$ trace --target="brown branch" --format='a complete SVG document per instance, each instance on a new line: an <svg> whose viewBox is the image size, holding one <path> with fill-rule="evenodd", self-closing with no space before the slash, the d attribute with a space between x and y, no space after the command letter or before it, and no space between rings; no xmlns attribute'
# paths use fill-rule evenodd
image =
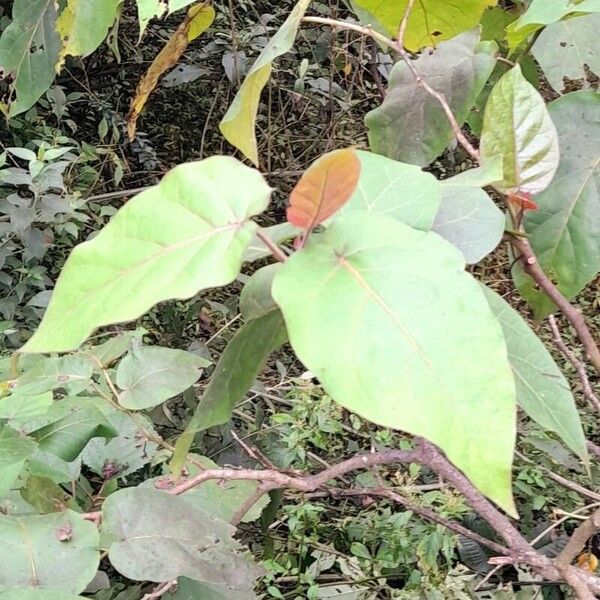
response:
<svg viewBox="0 0 600 600"><path fill-rule="evenodd" d="M589 539L600 530L600 509L597 509L594 513L587 518L584 522L580 524L571 536L567 544L556 559L556 563L559 568L564 568L570 565L575 559L584 549Z"/></svg>
<svg viewBox="0 0 600 600"><path fill-rule="evenodd" d="M582 387L583 395L597 412L600 412L600 400L593 390L588 377L585 366L567 346L563 339L554 315L550 315L549 318L550 327L556 344L559 349L575 369L578 374Z"/></svg>
<svg viewBox="0 0 600 600"><path fill-rule="evenodd" d="M562 294L543 271L527 239L518 236L510 235L510 241L523 266L524 271L534 280L550 300L557 306L573 327L583 345L589 359L596 369L600 372L600 350L593 337L582 315Z"/></svg>
<svg viewBox="0 0 600 600"><path fill-rule="evenodd" d="M276 259L281 262L286 262L288 258L284 251L266 235L264 233L259 227L256 232L256 236L262 241Z"/></svg>

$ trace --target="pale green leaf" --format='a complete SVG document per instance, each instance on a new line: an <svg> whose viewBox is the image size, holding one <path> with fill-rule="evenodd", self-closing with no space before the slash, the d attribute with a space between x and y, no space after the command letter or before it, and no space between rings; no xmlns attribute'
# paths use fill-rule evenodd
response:
<svg viewBox="0 0 600 600"><path fill-rule="evenodd" d="M271 190L260 174L230 157L217 156L202 161L180 165L167 174L162 182L130 200L95 238L78 246L71 254L58 280L49 306L39 328L21 351L28 352L66 351L76 348L98 327L118 322L133 320L161 301L173 298L190 298L203 289L228 284L238 275L244 254L256 228L249 218L263 211L267 206Z"/></svg>
<svg viewBox="0 0 600 600"><path fill-rule="evenodd" d="M528 192L536 195L550 185L559 163L559 152L557 134L543 99L537 91L524 77L518 65L506 73L494 87L486 104L480 150L482 163L484 165L490 160L497 160L497 156L503 156L503 181L495 186L502 192Z"/></svg>
<svg viewBox="0 0 600 600"><path fill-rule="evenodd" d="M541 340L529 327L525 320L506 302L497 294L487 287L482 286L491 308L502 327L506 341L509 359L514 375L518 404L528 415L545 429L559 435L569 448L585 462L588 461L587 446L580 419L572 392L567 381Z"/></svg>
<svg viewBox="0 0 600 600"><path fill-rule="evenodd" d="M12 21L0 36L0 81L7 77L8 87L7 96L8 102L4 103L0 100L0 111L11 117L28 110L51 85L55 74L54 69L59 57L60 39L55 29L56 13L55 0L15 0L12 4Z"/></svg>
<svg viewBox="0 0 600 600"><path fill-rule="evenodd" d="M78 513L68 510L64 512L40 516L0 517L0 564L4 565L0 572L0 591L6 591L15 588L37 588L62 591L65 597L82 592L95 575L100 559L98 532L94 524L85 520Z"/></svg>
<svg viewBox="0 0 600 600"><path fill-rule="evenodd" d="M393 69L389 81L388 92L381 106L368 113L365 118L371 150L398 161L425 166L437 158L451 142L454 136L451 126L438 100L432 97L416 80L412 72L403 61L398 61ZM423 52L414 63L424 81L437 91L443 93L459 124L463 124L492 71L495 63L494 53L495 45L488 43L478 45L479 32L474 29L440 45L432 51Z"/></svg>
<svg viewBox="0 0 600 600"><path fill-rule="evenodd" d="M0 593L0 600L87 600L83 597L70 594L61 591L30 588L18 588Z"/></svg>
<svg viewBox="0 0 600 600"><path fill-rule="evenodd" d="M0 419L15 420L20 421L45 414L53 403L53 396L51 392L46 392L38 395L28 395L28 396L16 394L0 399Z"/></svg>
<svg viewBox="0 0 600 600"><path fill-rule="evenodd" d="M558 93L563 93L567 89L573 89L572 80L587 81L589 72L592 85L600 72L600 50L597 37L600 26L600 14L590 14L583 16L564 20L548 26L541 34L532 48L532 52L548 81Z"/></svg>
<svg viewBox="0 0 600 600"><path fill-rule="evenodd" d="M0 500L9 492L23 468L27 459L35 452L37 446L34 440L25 436L6 426L0 426Z"/></svg>
<svg viewBox="0 0 600 600"><path fill-rule="evenodd" d="M484 165L466 170L440 182L442 186L457 185L461 185L477 187L485 187L501 181L503 177L503 160L501 155L488 159Z"/></svg>
<svg viewBox="0 0 600 600"><path fill-rule="evenodd" d="M463 0L459 3L449 6L447 0L420 0L416 2L409 18L404 40L405 47L409 50L416 51L427 46L435 46L439 41L453 38L466 31L473 28L478 24L484 10L489 6L496 4L496 0ZM364 25L372 25L393 38L397 37L400 23L405 13L407 5L407 0L397 0L393 2L386 0L351 0L352 5Z"/></svg>
<svg viewBox="0 0 600 600"><path fill-rule="evenodd" d="M119 401L122 406L130 410L140 410L153 407L183 392L194 384L201 377L202 369L211 363L195 354L181 350L149 346L135 347L119 364L116 375L116 384L121 390Z"/></svg>
<svg viewBox="0 0 600 600"><path fill-rule="evenodd" d="M313 235L307 247L290 258L277 273L272 289L274 298L282 310L294 350L303 363L318 377L327 393L346 408L375 423L423 436L438 445L481 491L512 513L511 468L515 436L515 391L502 332L475 280L464 271L465 262L459 251L435 233L418 231L387 217L357 211L335 221L323 235ZM494 422L494 444L489 444L489 423Z"/></svg>
<svg viewBox="0 0 600 600"><path fill-rule="evenodd" d="M496 248L502 238L505 228L505 216L492 200L487 193L477 187L462 185L447 185L442 186L442 201L433 226L433 230L458 248L463 254L467 264L476 264Z"/></svg>
<svg viewBox="0 0 600 600"><path fill-rule="evenodd" d="M60 35L62 42L60 52L59 67L63 63L66 56L77 56L86 57L99 47L106 37L110 28L116 19L118 7L122 0L67 0L66 4L56 22L56 30Z"/></svg>
<svg viewBox="0 0 600 600"><path fill-rule="evenodd" d="M184 576L197 580L215 584L236 586L259 575L259 569L239 554L239 546L232 536L236 530L224 521L197 507L192 506L188 500L159 491L145 488L131 488L112 493L103 504L102 531L112 540L109 546L109 558L114 569L131 580L161 582Z"/></svg>
<svg viewBox="0 0 600 600"><path fill-rule="evenodd" d="M568 15L575 12L579 13L600 12L600 0L584 0L580 2L576 2L572 0L532 0L525 13L520 16L519 19L507 26L506 31L510 49L513 51L529 37L543 27L559 21Z"/></svg>
<svg viewBox="0 0 600 600"><path fill-rule="evenodd" d="M524 223L532 247L542 267L568 299L572 299L590 282L595 278L600 268L600 160L600 94L590 91L582 91L566 95L551 103L548 108L552 119L557 127L561 152L560 164L555 180L547 190L534 199L540 208L527 214ZM537 318L541 318L554 311L554 305L546 296L535 289L533 281L523 273L519 265L515 265L513 272L520 292L534 309Z"/></svg>
<svg viewBox="0 0 600 600"><path fill-rule="evenodd" d="M281 263L274 263L261 268L253 274L242 290L239 301L240 313L245 322L262 317L278 308L273 299L271 293L271 288L274 277Z"/></svg>
<svg viewBox="0 0 600 600"><path fill-rule="evenodd" d="M432 227L440 202L440 189L438 181L429 173L424 172L416 166L395 161L380 155L364 151L357 151L361 166L360 178L356 190L350 199L339 211L338 216L350 210L362 210L387 215L419 229L428 230Z"/></svg>
<svg viewBox="0 0 600 600"><path fill-rule="evenodd" d="M101 344L87 348L84 351L92 356L94 360L103 367L110 366L116 360L125 354L130 348L134 342L139 342L147 332L144 328L139 328L135 330L123 332L109 339Z"/></svg>
<svg viewBox="0 0 600 600"><path fill-rule="evenodd" d="M255 129L260 96L271 74L273 61L287 52L292 48L301 20L312 0L299 0L282 26L265 47L251 68L220 124L220 130L226 139L257 166L259 161Z"/></svg>

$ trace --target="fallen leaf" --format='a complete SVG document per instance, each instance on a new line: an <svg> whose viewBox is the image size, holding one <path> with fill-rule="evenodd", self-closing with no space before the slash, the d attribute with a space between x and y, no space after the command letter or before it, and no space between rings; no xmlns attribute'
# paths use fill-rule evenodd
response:
<svg viewBox="0 0 600 600"><path fill-rule="evenodd" d="M148 70L141 79L136 89L136 93L131 103L127 119L127 128L129 140L134 140L136 133L137 121L150 95L156 87L161 76L175 66L187 48L188 44L204 32L213 23L215 16L215 11L213 7L204 3L201 3L190 8L186 17L161 51L156 57Z"/></svg>
<svg viewBox="0 0 600 600"><path fill-rule="evenodd" d="M310 230L330 217L344 205L352 196L357 187L361 169L361 163L354 149L343 149L334 151L324 155L311 165L301 178L292 192L290 198L290 205L287 210L287 220L292 224L305 230L305 236Z"/></svg>

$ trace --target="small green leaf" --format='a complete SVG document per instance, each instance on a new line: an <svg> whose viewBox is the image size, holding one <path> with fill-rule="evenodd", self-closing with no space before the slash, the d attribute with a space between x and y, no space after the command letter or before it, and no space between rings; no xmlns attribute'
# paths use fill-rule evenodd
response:
<svg viewBox="0 0 600 600"><path fill-rule="evenodd" d="M433 226L433 230L455 246L462 252L467 264L476 264L496 248L502 238L505 228L505 216L492 200L487 193L478 187L446 184L442 186L442 201Z"/></svg>
<svg viewBox="0 0 600 600"><path fill-rule="evenodd" d="M37 446L34 440L25 436L6 426L0 426L0 500L9 492L16 481L24 466L26 461L35 451Z"/></svg>
<svg viewBox="0 0 600 600"><path fill-rule="evenodd" d="M577 408L569 384L538 336L533 333L523 318L506 302L498 295L487 287L482 286L491 308L503 329L507 347L509 360L514 374L518 404L528 415L545 429L559 435L571 450L587 464L588 458L586 442Z"/></svg>
<svg viewBox="0 0 600 600"><path fill-rule="evenodd" d="M597 37L600 26L600 14L590 14L583 16L569 19L552 24L543 31L532 48L533 55L538 62L549 83L559 93L563 93L567 89L573 89L572 80L588 81L587 73L591 73L591 77L595 78L600 71L600 51Z"/></svg>
<svg viewBox="0 0 600 600"><path fill-rule="evenodd" d="M424 172L416 166L395 161L380 155L364 151L356 151L362 166L357 189L351 198L342 208L338 214L354 210L362 210L387 215L418 229L428 230L432 227L440 202L440 189L438 181L429 173Z"/></svg>
<svg viewBox="0 0 600 600"><path fill-rule="evenodd" d="M416 80L413 73L403 61L398 61L393 69L389 81L388 92L381 106L368 113L364 119L368 129L370 146L373 151L399 161L426 166L441 154L454 138L451 126L438 100L432 97ZM449 41L440 43L435 49L421 54L414 64L424 81L437 91L443 93L459 124L463 124L492 71L495 63L494 53L495 49L491 43L478 44L479 31L473 30Z"/></svg>
<svg viewBox="0 0 600 600"><path fill-rule="evenodd" d="M312 0L299 0L282 26L265 47L251 68L220 124L220 130L226 139L256 165L258 165L258 147L255 134L256 120L261 93L271 75L273 61L289 51L292 47L301 21L309 5Z"/></svg>
<svg viewBox="0 0 600 600"><path fill-rule="evenodd" d="M318 377L327 393L344 407L377 424L421 435L438 445L483 493L514 514L511 490L511 467L515 436L515 391L502 332L475 280L464 271L465 262L460 252L436 234L421 232L387 217L356 211L339 218L321 235L313 235L308 246L290 258L279 270L272 285L273 296L283 313L296 356ZM494 444L488 444L490 416L494 420Z"/></svg>
<svg viewBox="0 0 600 600"><path fill-rule="evenodd" d="M140 410L153 407L183 392L194 384L201 376L202 368L210 365L208 361L192 353L174 349L149 346L141 346L133 349L119 364L116 375L116 384L122 390L119 396L119 402L125 408L132 410Z"/></svg>
<svg viewBox="0 0 600 600"><path fill-rule="evenodd" d="M524 220L524 224L529 240L541 266L568 299L572 299L590 282L595 278L600 268L600 151L600 94L592 91L581 91L566 95L551 103L548 108L552 119L557 127L561 151L560 164L556 177L552 185L535 199L540 207L538 211L528 212ZM513 272L519 291L534 309L536 318L541 319L555 310L553 303L535 288L533 280L522 272L522 267L516 263Z"/></svg>
<svg viewBox="0 0 600 600"><path fill-rule="evenodd" d="M51 453L68 462L73 461L80 455L90 439L97 437L110 438L115 437L118 433L108 422L100 411L91 400L76 397L69 399L65 399L55 403L47 414L41 418L49 424L30 430L31 436L38 442L40 450Z"/></svg>
<svg viewBox="0 0 600 600"><path fill-rule="evenodd" d="M264 316L278 309L278 308L272 297L271 290L273 279L280 265L279 263L274 263L261 268L256 271L245 285L240 295L239 305L242 318L246 321L250 321Z"/></svg>
<svg viewBox="0 0 600 600"><path fill-rule="evenodd" d="M63 512L40 516L0 517L0 564L4 565L0 572L0 591L5 592L15 587L47 589L51 592L59 590L64 594L61 599L82 592L94 576L99 566L100 558L98 532L96 526L71 510Z"/></svg>
<svg viewBox="0 0 600 600"><path fill-rule="evenodd" d="M18 394L12 394L11 396L0 399L0 419L6 419L9 421L21 421L45 414L49 409L53 402L53 396L51 392L47 392L37 395L32 395L22 396Z"/></svg>
<svg viewBox="0 0 600 600"><path fill-rule="evenodd" d="M12 21L0 36L0 82L5 78L8 85L8 91L6 97L10 100L5 104L0 99L0 112L4 112L7 116L12 117L31 108L42 95L51 85L55 75L55 66L58 60L61 39L55 30L56 14L56 0L15 0L12 4Z"/></svg>
<svg viewBox="0 0 600 600"><path fill-rule="evenodd" d="M68 259L55 288L50 304L38 329L21 351L34 353L67 351L77 348L95 328L113 323L133 320L161 301L173 298L190 298L203 289L228 284L238 275L244 254L256 228L249 218L263 211L267 205L271 190L261 175L232 158L217 156L202 161L180 165L167 174L160 183L130 200L95 238L76 247Z"/></svg>
<svg viewBox="0 0 600 600"><path fill-rule="evenodd" d="M197 432L228 422L237 403L242 400L254 382L269 355L287 341L287 334L280 311L274 310L259 318L249 321L241 327L229 343L218 361L208 386L199 401L196 409L185 430L176 443L176 450L171 463L172 472L179 473Z"/></svg>
<svg viewBox="0 0 600 600"><path fill-rule="evenodd" d="M233 537L235 529L225 522L197 507L193 507L188 500L156 490L141 488L129 488L114 493L108 497L103 506L102 530L111 541L109 548L109 558L114 568L125 577L138 581L163 582L185 576L195 580L221 585L236 585L259 576L260 570L239 554L239 546Z"/></svg>
<svg viewBox="0 0 600 600"><path fill-rule="evenodd" d="M493 89L486 104L480 150L483 166L490 160L497 160L497 156L502 156L504 180L495 186L503 192L526 192L537 194L544 190L551 182L558 166L559 156L557 133L548 113L543 99L537 91L523 76L520 67L516 66L502 76Z"/></svg>

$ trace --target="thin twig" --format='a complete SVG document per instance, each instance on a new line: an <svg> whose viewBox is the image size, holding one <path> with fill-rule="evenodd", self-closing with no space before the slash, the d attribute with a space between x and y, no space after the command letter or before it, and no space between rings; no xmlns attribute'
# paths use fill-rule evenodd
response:
<svg viewBox="0 0 600 600"><path fill-rule="evenodd" d="M575 369L578 374L582 387L583 395L596 411L600 413L600 400L593 390L588 377L585 366L566 345L562 336L554 315L549 315L549 321L550 327L556 344L559 349Z"/></svg>
<svg viewBox="0 0 600 600"><path fill-rule="evenodd" d="M372 27L366 26L366 27L343 21L328 18L316 17L312 17L308 16L303 18L303 22L331 26L329 27L350 30L372 38L384 45L395 50L395 44L393 40L376 31Z"/></svg>
<svg viewBox="0 0 600 600"><path fill-rule="evenodd" d="M284 251L276 244L259 228L256 232L256 236L262 241L276 259L281 262L286 262L288 258Z"/></svg>
<svg viewBox="0 0 600 600"><path fill-rule="evenodd" d="M556 559L556 563L559 568L569 566L584 549L589 539L600 530L600 509L598 509L578 526L571 536L567 544Z"/></svg>
<svg viewBox="0 0 600 600"><path fill-rule="evenodd" d="M168 581L160 584L150 593L144 595L142 600L157 600L167 593L173 590L177 585L177 579L172 581Z"/></svg>

